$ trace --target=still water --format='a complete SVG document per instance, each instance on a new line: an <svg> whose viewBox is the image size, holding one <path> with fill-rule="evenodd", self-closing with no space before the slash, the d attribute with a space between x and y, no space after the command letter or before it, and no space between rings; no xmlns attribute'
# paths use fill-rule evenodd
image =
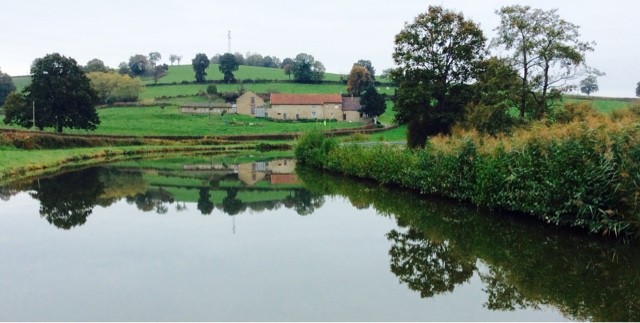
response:
<svg viewBox="0 0 640 323"><path fill-rule="evenodd" d="M566 232L509 216L490 214L449 202L426 199L402 190L394 190L297 167L292 159L257 160L236 156L199 156L123 162L22 181L0 187L0 320L5 321L150 321L365 321L546 321L593 320L640 321L640 254L637 246L616 244L574 232Z"/></svg>

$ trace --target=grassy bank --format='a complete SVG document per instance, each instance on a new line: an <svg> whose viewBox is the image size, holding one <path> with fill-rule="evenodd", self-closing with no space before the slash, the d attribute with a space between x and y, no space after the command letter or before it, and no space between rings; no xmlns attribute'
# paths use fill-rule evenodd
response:
<svg viewBox="0 0 640 323"><path fill-rule="evenodd" d="M317 133L307 134L296 148L296 156L301 162L336 172L372 179L384 184L393 184L417 190L422 193L442 196L470 202L485 208L512 211L533 216L557 225L583 228L591 232L624 238L640 236L640 145L640 123L635 119L627 118L613 122L610 118L600 115L585 120L551 126L541 123L532 125L527 129L516 131L513 136L502 138L484 137L472 132L459 133L454 136L433 138L424 150L413 150L383 145L365 147L354 145L339 146L334 139L326 139Z"/></svg>

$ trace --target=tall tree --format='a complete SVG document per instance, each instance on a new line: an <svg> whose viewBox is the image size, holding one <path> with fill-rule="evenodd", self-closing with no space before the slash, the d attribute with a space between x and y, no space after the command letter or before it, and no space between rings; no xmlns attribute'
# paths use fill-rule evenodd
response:
<svg viewBox="0 0 640 323"><path fill-rule="evenodd" d="M520 78L517 71L514 69L508 60L492 57L480 62L476 80L472 87L473 91L473 100L467 104L466 109L464 125L469 128L473 128L482 133L487 133L493 135L503 132L508 132L515 123L514 117L511 116L510 109L517 105L520 86Z"/></svg>
<svg viewBox="0 0 640 323"><path fill-rule="evenodd" d="M353 65L356 65L361 66L366 68L370 74L372 80L375 81L375 69L372 64L371 61L362 59L360 59Z"/></svg>
<svg viewBox="0 0 640 323"><path fill-rule="evenodd" d="M0 72L0 107L3 105L7 97L10 93L15 91L16 89L15 85L10 75L3 73L1 69Z"/></svg>
<svg viewBox="0 0 640 323"><path fill-rule="evenodd" d="M178 55L174 54L170 54L169 59L172 67L174 63L175 62L178 60Z"/></svg>
<svg viewBox="0 0 640 323"><path fill-rule="evenodd" d="M360 65L354 64L350 72L347 84L347 93L358 96L366 89L373 85L373 80L369 71L364 67Z"/></svg>
<svg viewBox="0 0 640 323"><path fill-rule="evenodd" d="M149 72L150 68L150 64L146 56L139 54L137 54L129 58L129 69L132 76L144 76Z"/></svg>
<svg viewBox="0 0 640 323"><path fill-rule="evenodd" d="M195 78L196 82L201 83L205 82L207 73L206 74L206 69L207 69L210 63L210 62L206 54L200 53L198 53L192 61L192 66L195 73Z"/></svg>
<svg viewBox="0 0 640 323"><path fill-rule="evenodd" d="M230 53L225 53L227 54L222 55L220 59L219 66L219 70L223 73L225 82L230 83L235 82L235 77L233 72L238 70L240 65L238 61L236 56Z"/></svg>
<svg viewBox="0 0 640 323"><path fill-rule="evenodd" d="M636 97L640 97L640 82L638 82L637 85L635 93L636 93Z"/></svg>
<svg viewBox="0 0 640 323"><path fill-rule="evenodd" d="M380 94L372 84L365 89L361 95L360 102L362 107L361 112L374 119L374 123L377 123L377 117L381 115L385 112L386 108L385 98L384 94Z"/></svg>
<svg viewBox="0 0 640 323"><path fill-rule="evenodd" d="M560 18L556 9L546 11L539 9L533 9L529 6L513 5L504 7L495 12L500 16L500 25L496 28L497 36L492 41L493 46L502 48L511 53L512 62L519 70L522 79L519 104L520 117L524 118L527 111L532 111L532 117L538 119L542 118L549 108L553 100L572 88L567 82L587 73L600 73L588 68L585 63L585 53L593 50L594 43L580 41L579 26ZM533 102L529 102L527 98L531 98Z"/></svg>
<svg viewBox="0 0 640 323"><path fill-rule="evenodd" d="M289 80L291 80L291 76L293 69L293 65L291 64L287 64L283 66L283 68L284 74L288 76L289 78Z"/></svg>
<svg viewBox="0 0 640 323"><path fill-rule="evenodd" d="M5 122L32 125L32 113L31 104L35 104L35 126L41 130L45 127L53 127L57 132L62 132L64 128L70 128L90 130L94 130L100 122L95 106L98 100L97 95L81 68L74 59L55 53L35 60L31 68L32 82L22 92L24 105L16 117L8 120L5 117Z"/></svg>
<svg viewBox="0 0 640 323"><path fill-rule="evenodd" d="M104 63L102 60L96 58L87 62L83 69L85 73L96 72L109 72L110 70Z"/></svg>
<svg viewBox="0 0 640 323"><path fill-rule="evenodd" d="M153 68L152 70L152 74L154 81L155 84L157 84L159 79L164 76L165 76L169 68L170 67L166 64L161 64L163 65L158 65Z"/></svg>
<svg viewBox="0 0 640 323"><path fill-rule="evenodd" d="M599 89L596 76L592 75L591 75L580 81L580 84L579 84L581 92L588 95L588 96L592 93L597 92Z"/></svg>
<svg viewBox="0 0 640 323"><path fill-rule="evenodd" d="M408 124L408 144L412 147L423 147L429 135L449 132L453 123L461 117L465 104L469 101L470 91L467 83L475 77L478 62L482 59L485 53L485 37L477 24L470 20L465 19L463 15L437 6L430 6L427 12L419 15L396 36L393 58L398 68L393 71L393 79L398 85L395 102L396 120L402 124Z"/></svg>
<svg viewBox="0 0 640 323"><path fill-rule="evenodd" d="M148 58L149 56L149 63L150 63L152 68L156 66L159 61L160 61L162 57L160 53L158 52L150 52Z"/></svg>

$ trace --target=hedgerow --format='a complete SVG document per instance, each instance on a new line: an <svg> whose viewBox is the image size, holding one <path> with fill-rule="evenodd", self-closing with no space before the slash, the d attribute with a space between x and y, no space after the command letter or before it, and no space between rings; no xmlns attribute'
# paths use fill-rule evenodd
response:
<svg viewBox="0 0 640 323"><path fill-rule="evenodd" d="M549 125L543 122L535 124L508 137L483 136L474 131L458 133L454 136L432 138L423 150L411 150L382 144L368 147L355 144L338 145L319 134L310 134L300 139L295 155L303 163L333 171L414 189L426 194L432 194L469 202L488 209L512 211L533 216L557 225L583 228L591 232L623 238L640 236L640 124L637 119L625 118L614 121L603 116L586 116L567 123Z"/></svg>

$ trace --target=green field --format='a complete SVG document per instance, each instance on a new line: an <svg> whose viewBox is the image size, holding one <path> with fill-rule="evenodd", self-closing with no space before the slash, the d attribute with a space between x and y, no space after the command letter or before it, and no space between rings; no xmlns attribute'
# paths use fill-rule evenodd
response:
<svg viewBox="0 0 640 323"><path fill-rule="evenodd" d="M629 100L618 100L614 98L585 99L577 98L566 97L562 100L566 103L579 102L590 102L595 110L601 113L609 114L615 110L627 108L630 104Z"/></svg>
<svg viewBox="0 0 640 323"><path fill-rule="evenodd" d="M335 94L346 93L346 85L338 84L307 84L285 83L246 83L241 86L246 91L251 91L257 93L318 93ZM207 84L188 84L186 85L171 85L146 87L140 95L141 100L155 99L165 97L188 96L192 96L206 93ZM218 84L217 87L218 92L239 92L241 84ZM387 87L378 87L379 92L389 94L393 94L393 88Z"/></svg>
<svg viewBox="0 0 640 323"><path fill-rule="evenodd" d="M241 81L246 79L259 80L275 80L284 81L289 80L289 76L285 75L283 69L241 65L234 75L236 79ZM179 83L183 81L193 82L195 79L195 73L191 65L176 65L174 66L170 66L167 74L158 81L158 83ZM219 81L223 80L223 75L219 70L219 64L212 64L206 70L207 74L206 79L209 80ZM324 81L340 81L340 74L325 73ZM153 79L144 81L148 84L154 83Z"/></svg>
<svg viewBox="0 0 640 323"><path fill-rule="evenodd" d="M16 87L16 91L18 92L22 91L25 87L31 83L31 76L13 76L12 79Z"/></svg>
<svg viewBox="0 0 640 323"><path fill-rule="evenodd" d="M143 108L110 108L98 110L101 122L94 134L132 135L139 136L152 135L183 136L209 136L232 135L274 134L300 132L316 129L326 130L350 128L361 126L361 123L335 122L329 122L325 125L320 122L278 122L241 115L200 115L180 113L178 107L170 106L163 109L159 107ZM69 131L71 133L87 133L84 131Z"/></svg>

